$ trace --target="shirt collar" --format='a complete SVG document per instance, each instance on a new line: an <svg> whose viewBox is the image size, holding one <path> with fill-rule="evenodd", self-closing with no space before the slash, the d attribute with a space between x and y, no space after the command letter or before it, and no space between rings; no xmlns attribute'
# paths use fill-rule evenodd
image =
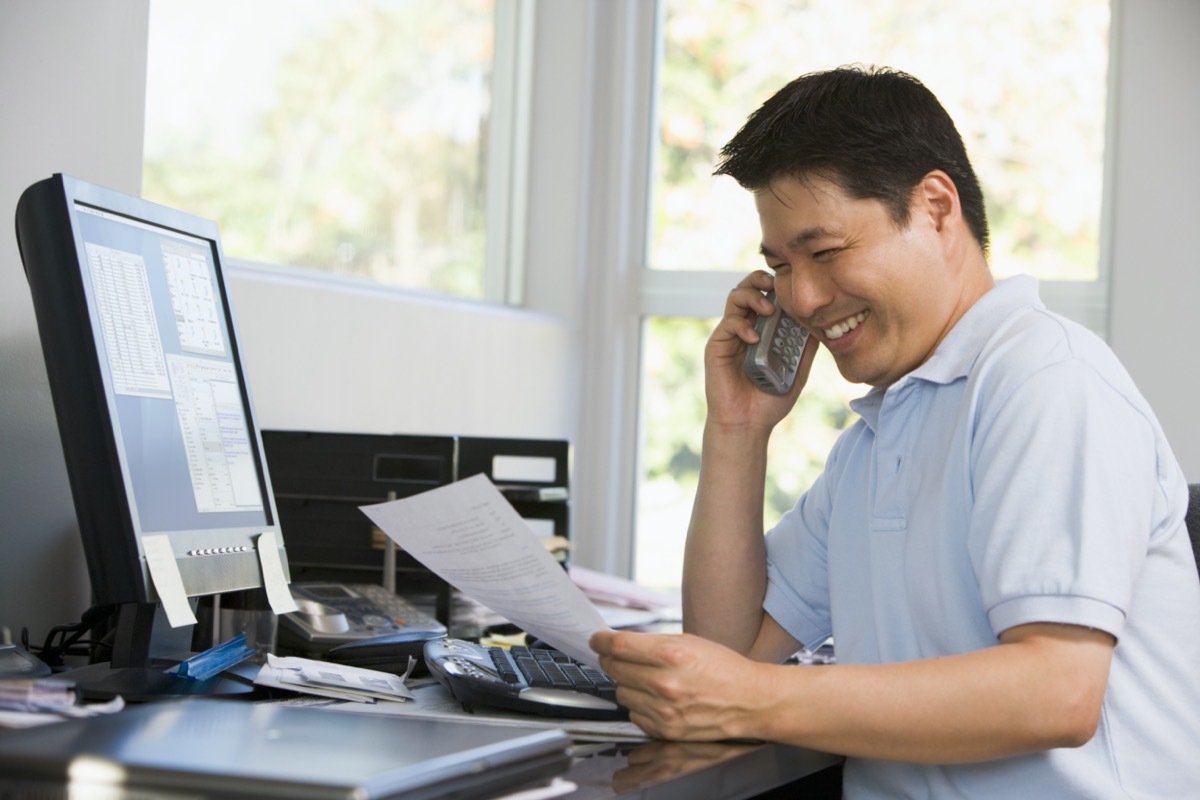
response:
<svg viewBox="0 0 1200 800"><path fill-rule="evenodd" d="M948 384L968 375L990 335L1015 311L1031 306L1041 307L1036 279L1027 275L1018 275L999 282L968 309L938 346L933 355L914 370L887 387L872 387L867 394L850 402L851 408L863 418L871 428L875 429L883 397L888 392L915 379L941 384Z"/></svg>

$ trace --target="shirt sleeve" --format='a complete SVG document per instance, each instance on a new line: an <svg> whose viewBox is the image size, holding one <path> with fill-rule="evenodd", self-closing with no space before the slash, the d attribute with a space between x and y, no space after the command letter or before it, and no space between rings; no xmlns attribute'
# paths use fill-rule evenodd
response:
<svg viewBox="0 0 1200 800"><path fill-rule="evenodd" d="M1081 625L1120 635L1150 534L1156 476L1154 427L1128 398L1087 363L1071 357L1037 371L991 407L982 407L979 425L972 444L974 502L969 531L970 556L979 580L984 609L996 634L1023 623L1046 622Z"/></svg>

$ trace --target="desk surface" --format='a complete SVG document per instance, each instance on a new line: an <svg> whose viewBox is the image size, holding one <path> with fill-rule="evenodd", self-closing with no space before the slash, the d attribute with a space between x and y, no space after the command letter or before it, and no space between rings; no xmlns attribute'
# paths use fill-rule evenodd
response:
<svg viewBox="0 0 1200 800"><path fill-rule="evenodd" d="M338 704L342 709L361 714L394 713L403 716L421 716L433 720L448 718L482 724L511 724L523 727L543 727L563 730L575 740L570 770L563 776L579 788L569 796L575 800L607 800L611 798L747 798L793 782L841 761L840 757L776 744L700 743L666 742L631 737L639 731L628 722L591 722L584 720L559 720L495 709L477 709L469 714L434 680L425 678L413 682L414 704L367 706Z"/></svg>
<svg viewBox="0 0 1200 800"><path fill-rule="evenodd" d="M652 741L635 743L581 745L576 752L576 759L564 777L579 788L569 796L573 800L642 800L662 800L687 797L730 800L754 797L812 775L841 762L840 758L832 755L775 744L697 743Z"/></svg>
<svg viewBox="0 0 1200 800"><path fill-rule="evenodd" d="M774 744L746 743L694 743L635 740L566 739L559 724L513 728L480 721L352 712L359 704L348 704L329 711L239 701L197 700L135 705L112 716L53 723L31 735L23 730L0 733L0 759L27 771L7 778L18 781L41 780L47 788L69 773L75 760L88 756L130 766L141 790L183 780L191 797L210 797L220 785L256 797L279 796L278 785L302 785L373 786L373 792L400 780L425 781L430 770L445 772L451 760L468 767L484 758L480 749L502 741L513 741L510 782L555 774L571 782L576 788L567 796L576 800L618 800L693 797L711 800L752 798L789 785L840 762L832 755ZM504 782L495 778L475 789L505 797ZM442 767L423 767L425 755L434 752L429 740L443 742L434 760ZM307 769L295 770L291 757L303 758ZM360 765L345 772L339 766L346 760ZM188 782L188 776L210 776L204 781ZM9 784L0 778L0 797ZM840 790L819 796L840 797ZM805 785L804 797L814 796ZM330 773L323 765L337 765Z"/></svg>
<svg viewBox="0 0 1200 800"><path fill-rule="evenodd" d="M841 757L777 744L694 743L630 740L603 742L579 741L571 750L571 765L562 776L577 787L568 797L574 800L622 800L694 797L710 800L754 798L808 777L840 763ZM840 797L840 790L827 794L811 794L806 785L803 796ZM420 683L428 683L427 690L443 691L432 682L419 681L414 692L422 694ZM538 718L531 717L527 721L534 724Z"/></svg>

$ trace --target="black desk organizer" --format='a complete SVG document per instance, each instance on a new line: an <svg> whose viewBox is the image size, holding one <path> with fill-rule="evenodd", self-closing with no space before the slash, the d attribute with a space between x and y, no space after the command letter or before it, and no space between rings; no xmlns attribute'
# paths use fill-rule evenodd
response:
<svg viewBox="0 0 1200 800"><path fill-rule="evenodd" d="M363 434L262 430L262 440L287 550L291 580L384 584L386 536L359 510L359 506L406 497L483 472L490 478L524 519L551 521L555 535L569 541L569 442L557 440L390 434ZM434 598L435 614L443 624L450 624L450 587L401 549L395 556L395 587L402 596ZM514 480L496 466L508 457L535 465L534 476Z"/></svg>

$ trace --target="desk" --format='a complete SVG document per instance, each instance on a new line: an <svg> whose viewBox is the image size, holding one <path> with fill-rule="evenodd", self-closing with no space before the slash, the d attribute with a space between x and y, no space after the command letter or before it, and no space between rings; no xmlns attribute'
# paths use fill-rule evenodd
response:
<svg viewBox="0 0 1200 800"><path fill-rule="evenodd" d="M678 798L694 798L734 800L761 796L813 775L812 784L780 796L815 798L840 798L840 775L816 774L840 764L841 757L775 744L653 742L580 745L576 759L564 777L579 787L568 797L572 800L674 800Z"/></svg>
<svg viewBox="0 0 1200 800"><path fill-rule="evenodd" d="M782 797L840 798L840 774L821 776L822 772L840 763L840 757L776 744L661 742L631 738L637 731L588 731L572 728L569 722L501 712L492 713L521 717L521 727L554 727L578 738L569 752L571 762L562 776L577 788L567 796L576 800L612 800L698 798L709 800ZM420 708L433 721L442 710L422 692L445 693L441 686L431 679L418 679L413 687L416 702L409 704L421 717ZM373 716L392 715L392 711L377 711L350 703L346 709ZM312 724L303 726L319 732L322 711L310 711ZM275 694L268 690L244 701L269 700ZM618 741L597 742L596 738L627 737ZM258 668L247 666L251 673L244 676L249 681ZM504 794L492 784L486 790ZM398 715L412 717L413 711Z"/></svg>
<svg viewBox="0 0 1200 800"><path fill-rule="evenodd" d="M10 730L0 735L0 797L58 796L68 784L77 792L94 791L113 798L160 797L219 800L230 797L253 798L307 797L348 798L355 787L376 798L422 797L501 798L532 781L561 776L573 784L572 800L610 800L695 798L727 800L772 796L771 791L783 787L778 797L840 798L840 780L833 792L794 783L837 763L830 755L773 744L693 743L651 741L572 742L559 730L508 728L512 736L494 724L301 708L295 706L212 699L193 699L140 704L112 715L54 723L31 730Z"/></svg>
<svg viewBox="0 0 1200 800"><path fill-rule="evenodd" d="M554 719L502 710L477 708L469 714L433 678L420 678L413 682L414 703L401 705L363 706L350 704L348 712L372 715L380 713L491 724L554 728L564 731L575 740L570 771L564 776L580 788L569 797L579 800L607 800L611 798L694 798L752 797L842 762L840 757L779 745L712 742L668 742L647 740L629 722L618 722Z"/></svg>
<svg viewBox="0 0 1200 800"><path fill-rule="evenodd" d="M412 681L413 703L386 703L368 706L316 700L316 715L332 710L366 716L388 716L457 721L475 725L560 729L573 739L570 768L563 776L579 788L568 796L574 800L613 800L620 798L751 798L841 763L841 757L781 745L714 742L670 742L647 740L628 722L557 719L497 709L476 708L468 714L435 679L424 677ZM840 798L840 792L821 794L806 787L802 794L782 795L787 797Z"/></svg>

